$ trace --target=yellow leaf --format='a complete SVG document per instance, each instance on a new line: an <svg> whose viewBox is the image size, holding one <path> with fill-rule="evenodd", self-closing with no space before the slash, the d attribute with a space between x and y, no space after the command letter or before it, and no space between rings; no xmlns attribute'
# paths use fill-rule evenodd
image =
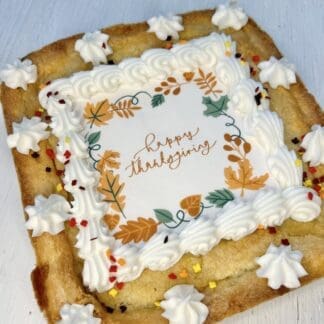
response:
<svg viewBox="0 0 324 324"><path fill-rule="evenodd" d="M194 217L198 215L200 211L201 207L200 205L201 201L201 195L191 195L181 200L180 204L181 208L187 211L190 216Z"/></svg>
<svg viewBox="0 0 324 324"><path fill-rule="evenodd" d="M150 218L146 219L146 218L139 217L136 221L132 220L128 221L125 225L120 225L120 231L114 234L115 238L122 240L123 245L133 241L136 243L142 241L146 242L156 233L158 224L154 219Z"/></svg>
<svg viewBox="0 0 324 324"><path fill-rule="evenodd" d="M103 171L105 170L105 166L107 166L109 168L115 169L119 169L120 165L120 163L115 159L118 159L120 156L119 152L114 151L110 150L106 150L108 151L105 151L103 156L101 156L101 158L99 162L97 164L97 169L102 172Z"/></svg>
<svg viewBox="0 0 324 324"><path fill-rule="evenodd" d="M107 224L107 225L110 230L113 230L118 224L120 220L120 216L117 214L108 214L103 217L104 222Z"/></svg>
<svg viewBox="0 0 324 324"><path fill-rule="evenodd" d="M113 118L113 112L109 103L108 100L103 100L105 101L100 102L95 105L91 103L87 103L85 108L84 111L84 118L85 118L87 122L91 124L91 127L94 123L94 125L99 126L107 124L107 121Z"/></svg>

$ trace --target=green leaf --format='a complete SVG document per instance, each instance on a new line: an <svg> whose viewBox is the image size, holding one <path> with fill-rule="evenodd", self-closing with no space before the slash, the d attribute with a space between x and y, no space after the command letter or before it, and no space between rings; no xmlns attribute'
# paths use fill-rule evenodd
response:
<svg viewBox="0 0 324 324"><path fill-rule="evenodd" d="M225 189L220 190L216 190L212 192L211 191L205 199L210 203L213 204L217 207L224 207L224 205L230 201L234 200L234 196L232 192L224 188Z"/></svg>
<svg viewBox="0 0 324 324"><path fill-rule="evenodd" d="M91 145L92 145L98 142L99 141L101 132L99 131L97 132L93 132L95 133L90 134L87 140L90 146Z"/></svg>
<svg viewBox="0 0 324 324"><path fill-rule="evenodd" d="M165 102L165 98L163 94L158 94L154 95L151 101L151 104L153 108L154 108L164 103Z"/></svg>
<svg viewBox="0 0 324 324"><path fill-rule="evenodd" d="M208 108L204 111L204 115L208 116L217 117L221 115L222 113L228 109L227 105L229 101L229 99L227 95L223 96L217 101L213 101L210 97L203 97L203 101L201 102Z"/></svg>
<svg viewBox="0 0 324 324"><path fill-rule="evenodd" d="M174 222L172 213L170 211L163 209L154 209L154 212L156 217L159 222L163 223L167 223Z"/></svg>

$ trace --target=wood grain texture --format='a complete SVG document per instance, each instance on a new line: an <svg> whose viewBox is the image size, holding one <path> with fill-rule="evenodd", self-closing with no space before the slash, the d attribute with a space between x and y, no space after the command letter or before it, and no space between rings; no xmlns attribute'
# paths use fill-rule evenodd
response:
<svg viewBox="0 0 324 324"><path fill-rule="evenodd" d="M1 65L55 40L78 32L87 31L121 22L131 22L145 20L155 14L171 12L182 12L214 6L217 1L158 1L120 0L111 7L107 0L93 2L79 1L75 8L72 1L16 1L2 0L0 4L0 24L3 24L0 42L2 44ZM1 164L3 172L0 199L3 214L0 219L1 237L0 286L2 293L0 299L0 310L3 323L44 323L35 303L28 274L32 269L34 262L34 256L24 227L18 187L11 156L5 144L5 133L3 120L1 118L0 129L1 135L0 142ZM324 2L320 0L294 1L294 7L290 0L254 1L241 1L246 10L273 38L282 52L296 65L297 70L311 92L315 95L322 106L324 101L324 90L320 85L324 69L322 63L324 44L316 40L324 33L323 11ZM322 280L284 297L275 300L224 321L224 323L261 323L267 320L277 323L322 323L324 316L324 281Z"/></svg>

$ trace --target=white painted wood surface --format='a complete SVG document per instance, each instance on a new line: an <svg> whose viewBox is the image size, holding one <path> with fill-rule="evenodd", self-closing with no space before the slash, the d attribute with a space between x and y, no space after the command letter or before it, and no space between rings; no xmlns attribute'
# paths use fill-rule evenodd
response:
<svg viewBox="0 0 324 324"><path fill-rule="evenodd" d="M0 0L0 66L58 39L83 31L92 31L98 28L122 22L133 22L145 20L154 15L172 12L177 13L198 9L214 7L223 0L186 0L125 0L111 1L105 0L79 1L58 0L54 1L44 0ZM0 323L7 324L36 324L45 322L36 305L30 281L29 274L34 266L34 255L24 225L19 189L12 158L5 142L6 134L2 114L0 114L0 156L1 176L0 199L1 212L0 223ZM272 36L279 48L296 67L299 74L323 108L324 104L324 89L323 85L324 65L324 0L241 0L240 2L249 14ZM241 323L252 324L271 322L275 324L312 323L324 323L324 279L310 285L223 321L227 324Z"/></svg>

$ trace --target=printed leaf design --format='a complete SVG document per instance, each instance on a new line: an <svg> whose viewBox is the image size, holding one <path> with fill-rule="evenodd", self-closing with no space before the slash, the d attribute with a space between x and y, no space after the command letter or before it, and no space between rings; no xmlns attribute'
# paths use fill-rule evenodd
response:
<svg viewBox="0 0 324 324"><path fill-rule="evenodd" d="M267 173L263 175L259 176L252 177L252 173L253 169L248 159L244 159L238 162L239 169L236 171L233 170L231 166L224 169L224 174L226 179L226 183L229 189L241 189L241 197L244 193L244 189L257 190L264 187L265 183L269 176Z"/></svg>
<svg viewBox="0 0 324 324"><path fill-rule="evenodd" d="M121 194L125 184L124 183L120 183L119 179L119 175L115 175L110 171L104 171L101 176L98 189L104 196L104 200L110 203L110 207L115 211L123 213L123 210L125 206L125 196Z"/></svg>
<svg viewBox="0 0 324 324"><path fill-rule="evenodd" d="M183 75L184 79L188 82L189 82L193 79L194 75L194 72L184 72Z"/></svg>
<svg viewBox="0 0 324 324"><path fill-rule="evenodd" d="M120 153L115 151L110 150L106 150L108 151L105 151L103 156L101 156L101 158L99 162L97 164L97 169L101 171L104 171L106 165L109 168L115 169L119 169L120 165L120 163L116 160L120 157Z"/></svg>
<svg viewBox="0 0 324 324"><path fill-rule="evenodd" d="M200 77L195 79L194 80L199 87L200 89L205 90L204 94L207 95L211 94L212 93L220 93L223 91L217 90L215 88L217 84L216 76L211 72L210 72L206 74L200 69L198 69L198 70Z"/></svg>
<svg viewBox="0 0 324 324"><path fill-rule="evenodd" d="M221 208L227 203L230 201L234 200L234 196L232 192L224 188L225 189L220 190L216 190L212 192L211 191L205 199L210 203L216 206L217 207Z"/></svg>
<svg viewBox="0 0 324 324"><path fill-rule="evenodd" d="M154 212L156 217L159 222L163 223L167 223L174 222L172 213L170 211L163 209L154 209Z"/></svg>
<svg viewBox="0 0 324 324"><path fill-rule="evenodd" d="M133 106L132 101L131 99L119 101L118 103L113 106L112 111L116 113L120 118L125 118L134 117L134 111L140 110L143 107L137 106Z"/></svg>
<svg viewBox="0 0 324 324"><path fill-rule="evenodd" d="M97 143L99 141L101 133L100 131L92 133L88 136L87 140L89 144L89 146L93 146L92 145Z"/></svg>
<svg viewBox="0 0 324 324"><path fill-rule="evenodd" d="M200 207L201 199L201 195L191 195L181 200L180 204L181 208L187 211L190 216L195 217L199 214L201 206Z"/></svg>
<svg viewBox="0 0 324 324"><path fill-rule="evenodd" d="M99 126L107 124L107 121L113 118L113 113L111 109L110 110L110 105L108 100L105 100L100 102L95 105L91 103L87 103L84 112L84 117L89 124L90 122L90 128L94 125Z"/></svg>
<svg viewBox="0 0 324 324"><path fill-rule="evenodd" d="M228 109L228 107L227 105L229 101L229 99L227 95L223 96L218 100L216 101L213 100L209 97L203 97L203 101L202 102L207 108L208 109L204 111L204 115L208 116L217 117L221 115L222 113Z"/></svg>
<svg viewBox="0 0 324 324"><path fill-rule="evenodd" d="M108 214L103 217L104 222L107 224L107 225L110 230L112 230L116 228L119 223L120 219L120 216L117 214Z"/></svg>
<svg viewBox="0 0 324 324"><path fill-rule="evenodd" d="M163 94L157 94L152 97L151 104L152 108L154 108L158 106L163 104L165 102L165 98Z"/></svg>
<svg viewBox="0 0 324 324"><path fill-rule="evenodd" d="M158 223L154 219L150 218L145 218L139 217L136 221L132 220L126 222L126 224L120 225L120 231L114 234L115 238L122 240L123 245L133 241L137 243L141 241L147 242L157 231Z"/></svg>
<svg viewBox="0 0 324 324"><path fill-rule="evenodd" d="M162 81L159 86L154 89L157 92L163 92L164 95L168 95L172 92L173 95L177 95L179 94L181 90L181 86L178 82L174 77L168 77L166 81Z"/></svg>

